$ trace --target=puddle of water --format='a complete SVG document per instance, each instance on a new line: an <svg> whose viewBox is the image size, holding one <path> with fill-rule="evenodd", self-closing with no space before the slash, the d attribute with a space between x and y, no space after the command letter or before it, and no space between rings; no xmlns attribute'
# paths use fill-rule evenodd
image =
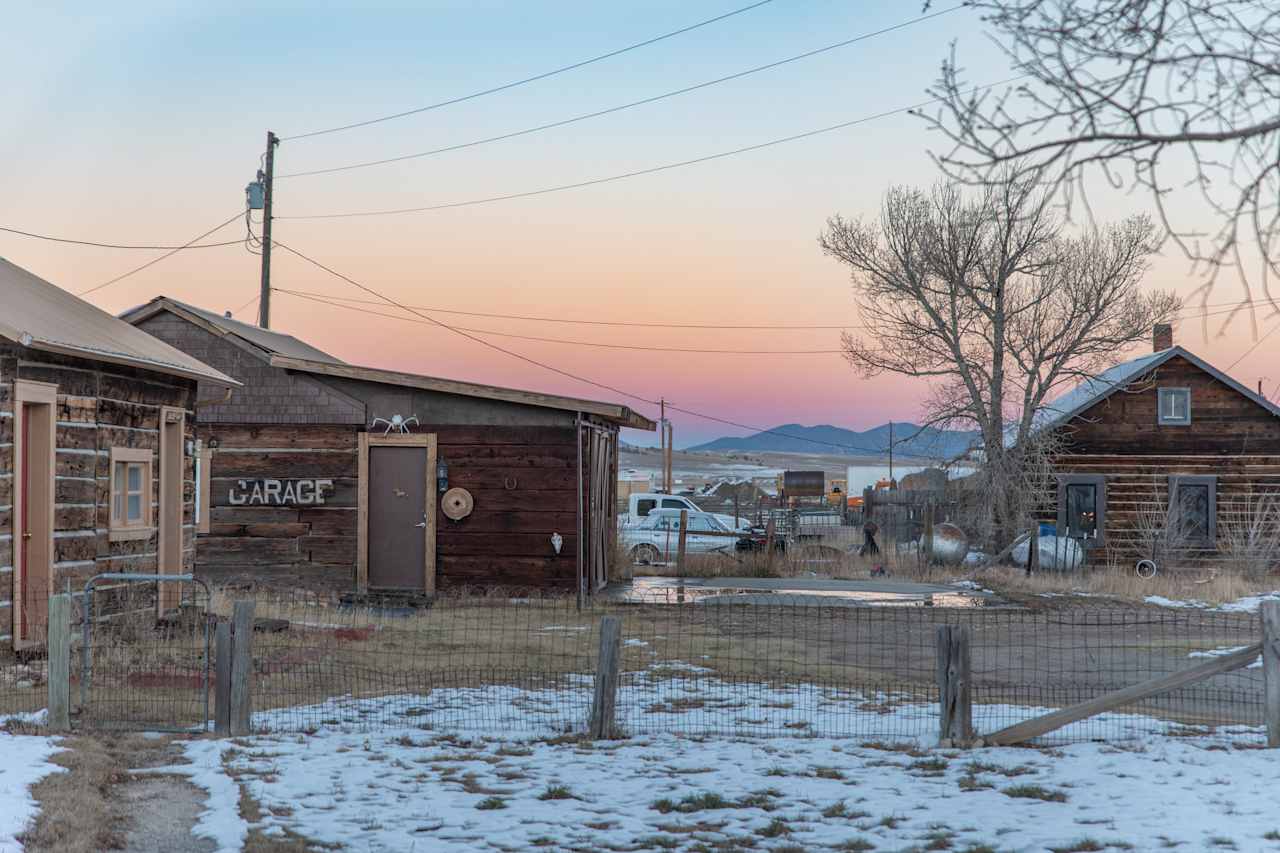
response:
<svg viewBox="0 0 1280 853"><path fill-rule="evenodd" d="M994 599L965 591L912 593L871 590L851 590L776 588L747 588L728 586L687 586L665 578L658 581L639 579L615 594L615 600L632 603L659 604L708 604L725 603L838 605L849 606L970 608L988 606L997 603Z"/></svg>

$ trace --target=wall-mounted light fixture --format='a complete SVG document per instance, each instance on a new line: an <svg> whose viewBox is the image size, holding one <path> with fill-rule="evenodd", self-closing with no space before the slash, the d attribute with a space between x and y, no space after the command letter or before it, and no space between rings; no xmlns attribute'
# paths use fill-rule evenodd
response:
<svg viewBox="0 0 1280 853"><path fill-rule="evenodd" d="M439 492L443 493L448 490L448 465L446 461L442 459L438 459L436 467L437 487Z"/></svg>

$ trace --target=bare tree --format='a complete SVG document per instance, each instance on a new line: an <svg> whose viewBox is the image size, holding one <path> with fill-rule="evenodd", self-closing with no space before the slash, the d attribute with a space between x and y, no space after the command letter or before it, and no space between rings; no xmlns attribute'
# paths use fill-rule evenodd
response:
<svg viewBox="0 0 1280 853"><path fill-rule="evenodd" d="M929 379L932 392L924 407L927 423L975 426L981 435L985 495L991 499L991 534L997 548L1010 542L1032 492L1028 480L1043 477L1046 434L1036 417L1066 383L1095 375L1114 361L1118 352L1147 336L1155 323L1169 321L1180 305L1172 293L1142 293L1139 284L1154 246L1152 223L1140 216L1075 237L1064 236L1062 225L1032 181L1014 180L983 187L970 199L955 184L938 184L930 191L898 187L887 192L878 222L830 219L819 241L823 251L849 267L865 336L844 335L843 345L848 362L866 376L888 373Z"/></svg>
<svg viewBox="0 0 1280 853"><path fill-rule="evenodd" d="M1149 193L1164 231L1207 278L1193 296L1204 307L1220 268L1235 266L1245 289L1245 298L1225 322L1247 309L1257 335L1257 314L1247 267L1254 252L1260 255L1262 300L1277 314L1268 276L1280 273L1280 108L1280 5L1244 0L968 0L991 28L993 38L1022 80L1002 90L975 89L963 76L954 45L931 92L942 105L927 117L953 144L935 157L949 177L967 182L1000 181L1008 164L1063 191L1068 211L1078 202L1088 208L1084 179L1095 174L1113 188L1136 188ZM1182 187L1197 191L1217 224L1206 231L1174 213L1193 215L1200 205L1180 205Z"/></svg>

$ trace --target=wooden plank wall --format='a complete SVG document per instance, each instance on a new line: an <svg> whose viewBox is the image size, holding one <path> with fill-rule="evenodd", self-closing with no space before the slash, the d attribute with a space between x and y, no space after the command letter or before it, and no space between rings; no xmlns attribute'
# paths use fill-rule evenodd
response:
<svg viewBox="0 0 1280 853"><path fill-rule="evenodd" d="M441 588L463 585L502 585L574 589L577 569L577 455L576 432L573 428L520 426L457 426L425 424L420 431L437 433L439 458L449 465L449 485L467 488L476 500L473 514L457 523L438 513L438 576ZM550 538L557 531L564 541L557 557Z"/></svg>
<svg viewBox="0 0 1280 853"><path fill-rule="evenodd" d="M201 536L197 557L197 572L210 584L242 587L299 588L345 592L353 589L357 526L357 428L351 425L293 426L200 424L199 435L211 449L210 534ZM286 480L303 479L332 479L333 490L322 505L287 506L231 505L230 495L240 479L257 480L266 478Z"/></svg>
<svg viewBox="0 0 1280 853"><path fill-rule="evenodd" d="M205 443L218 442L211 456L210 534L200 537L196 572L213 585L253 586L262 584L337 592L354 590L357 525L357 428L346 426L204 425L199 430ZM439 457L449 465L449 485L467 488L475 498L475 511L458 522L437 514L437 577L439 587L507 585L572 589L576 578L577 520L575 512L577 452L573 428L421 424L416 433L436 432ZM228 495L239 479L276 479L321 478L334 480L335 489L323 506L297 507L231 506ZM558 557L550 539L556 531L564 540Z"/></svg>
<svg viewBox="0 0 1280 853"><path fill-rule="evenodd" d="M1168 506L1169 475L1212 475L1217 477L1217 549L1186 549L1178 553L1176 561L1191 569L1214 564L1234 567L1242 554L1236 542L1243 526L1260 522L1275 536L1280 536L1277 517L1263 518L1263 505L1280 497L1280 458L1268 455L1225 457L1210 455L1126 455L1082 454L1062 458L1056 467L1062 473L1100 474L1106 476L1106 544L1091 551L1090 560L1094 565L1114 564L1129 570L1137 559L1148 556L1149 546L1145 540ZM1056 522L1056 484L1052 484L1044 494L1042 520Z"/></svg>
<svg viewBox="0 0 1280 853"><path fill-rule="evenodd" d="M1174 357L1163 365L1149 378L1134 385L1138 391L1119 391L1080 415L1067 429L1071 453L1133 455L1170 454L1280 454L1280 420L1257 403L1180 357ZM1191 424L1161 426L1157 424L1158 387L1182 387L1191 389Z"/></svg>
<svg viewBox="0 0 1280 853"><path fill-rule="evenodd" d="M110 451L112 447L142 448L154 451L152 485L153 520L159 518L158 452L160 407L171 406L186 410L186 439L194 439L195 382L120 366L61 356L15 346L0 347L0 613L0 646L11 640L14 557L12 521L14 453L13 379L20 379L57 384L54 564L54 590L78 592L89 577L102 572L156 572L159 534L140 540L110 542ZM186 572L194 566L194 463L190 455L184 457L183 521L183 562Z"/></svg>

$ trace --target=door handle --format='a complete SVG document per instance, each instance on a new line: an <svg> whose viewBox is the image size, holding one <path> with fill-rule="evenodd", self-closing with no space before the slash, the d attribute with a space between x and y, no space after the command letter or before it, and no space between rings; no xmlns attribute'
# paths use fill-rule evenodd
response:
<svg viewBox="0 0 1280 853"><path fill-rule="evenodd" d="M32 535L30 532L25 532L21 535L24 541L29 540L31 539Z"/></svg>
<svg viewBox="0 0 1280 853"><path fill-rule="evenodd" d="M415 525L413 525L417 528L425 528L427 525L426 520Z"/></svg>

